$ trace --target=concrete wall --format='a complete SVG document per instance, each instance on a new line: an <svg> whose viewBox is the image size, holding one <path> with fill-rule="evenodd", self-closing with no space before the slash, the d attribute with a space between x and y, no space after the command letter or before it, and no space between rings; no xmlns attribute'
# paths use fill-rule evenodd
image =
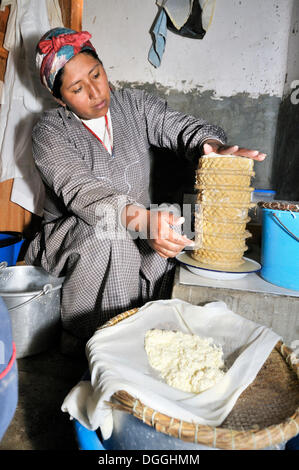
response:
<svg viewBox="0 0 299 470"><path fill-rule="evenodd" d="M293 77L296 77L296 48L294 44L289 50L289 39L292 16L298 12L293 10L294 0L217 0L214 16L210 27L202 40L183 38L168 31L165 51L160 68L155 69L148 61L148 54L152 41L150 31L158 11L155 0L84 0L83 28L91 32L94 43L103 61L111 82L116 86L126 86L143 88L166 98L171 106L181 111L197 116L203 116L209 121L222 126L227 133L229 141L240 145L264 151L269 155L266 161L255 165L256 177L253 184L258 188L271 188L273 179L273 156L277 154L275 141L280 105L285 92L286 69L289 67ZM185 189L192 188L193 181L189 174L185 181ZM171 160L164 159L166 164Z"/></svg>

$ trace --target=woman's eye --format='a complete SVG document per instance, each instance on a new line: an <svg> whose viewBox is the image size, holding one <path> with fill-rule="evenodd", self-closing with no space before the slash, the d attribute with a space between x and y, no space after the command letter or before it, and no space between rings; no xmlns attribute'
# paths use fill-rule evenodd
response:
<svg viewBox="0 0 299 470"><path fill-rule="evenodd" d="M100 75L100 74L98 71L94 76L95 79L99 77Z"/></svg>
<svg viewBox="0 0 299 470"><path fill-rule="evenodd" d="M78 93L81 91L81 86L80 88L73 90L73 93L77 94Z"/></svg>

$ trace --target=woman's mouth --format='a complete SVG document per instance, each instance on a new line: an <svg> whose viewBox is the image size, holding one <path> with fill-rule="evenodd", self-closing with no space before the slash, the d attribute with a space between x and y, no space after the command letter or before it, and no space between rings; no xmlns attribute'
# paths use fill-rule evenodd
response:
<svg viewBox="0 0 299 470"><path fill-rule="evenodd" d="M106 101L104 100L100 102L93 106L95 108L99 110L105 107L106 105Z"/></svg>

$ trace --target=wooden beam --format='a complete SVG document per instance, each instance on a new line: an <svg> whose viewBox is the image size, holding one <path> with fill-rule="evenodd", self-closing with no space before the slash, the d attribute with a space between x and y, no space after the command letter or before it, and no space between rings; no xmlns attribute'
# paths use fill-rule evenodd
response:
<svg viewBox="0 0 299 470"><path fill-rule="evenodd" d="M84 0L59 0L59 2L62 14L63 23L65 27L73 29L77 31L82 31L82 26L83 4Z"/></svg>
<svg viewBox="0 0 299 470"><path fill-rule="evenodd" d="M12 201L10 199L13 183L14 179L10 179L0 183L0 231L12 231L23 232L25 227L29 225L31 221L31 213Z"/></svg>
<svg viewBox="0 0 299 470"><path fill-rule="evenodd" d="M10 7L8 6L4 8L6 9L0 11L0 30L1 32L5 32L6 31L7 23L10 11ZM3 42L0 44L3 45Z"/></svg>
<svg viewBox="0 0 299 470"><path fill-rule="evenodd" d="M6 68L6 64L8 55L8 51L3 47L3 44L5 36L7 24L8 19L10 11L10 7L5 7L4 11L0 11L0 81L4 81L5 72Z"/></svg>
<svg viewBox="0 0 299 470"><path fill-rule="evenodd" d="M71 28L75 30L80 31L82 30L82 25L83 5L83 1L85 0L72 0L71 3Z"/></svg>

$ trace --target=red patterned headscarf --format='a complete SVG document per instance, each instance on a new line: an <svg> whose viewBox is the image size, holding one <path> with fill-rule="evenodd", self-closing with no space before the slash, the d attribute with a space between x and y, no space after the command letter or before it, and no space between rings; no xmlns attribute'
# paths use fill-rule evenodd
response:
<svg viewBox="0 0 299 470"><path fill-rule="evenodd" d="M86 50L95 50L89 40L92 36L86 31L79 32L66 28L54 28L45 34L38 43L37 48L36 61L40 71L40 76L42 84L52 93L55 78L59 70L73 57L80 52Z"/></svg>

